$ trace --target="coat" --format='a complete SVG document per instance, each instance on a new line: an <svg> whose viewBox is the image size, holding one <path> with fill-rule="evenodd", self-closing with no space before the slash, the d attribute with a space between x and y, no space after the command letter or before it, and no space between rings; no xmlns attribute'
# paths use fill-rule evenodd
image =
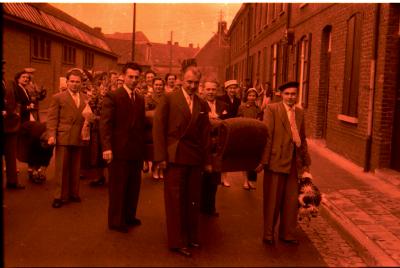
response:
<svg viewBox="0 0 400 268"><path fill-rule="evenodd" d="M103 102L100 119L100 138L103 151L112 150L113 156L114 159L125 160L143 160L145 148L145 104L143 96L135 93L134 105L125 89L122 87L108 93L103 98Z"/></svg>
<svg viewBox="0 0 400 268"><path fill-rule="evenodd" d="M230 100L229 96L226 94L222 96L217 99L224 101L228 106L228 118L232 118L237 116L238 110L241 103L241 100L235 96L234 99L233 104Z"/></svg>
<svg viewBox="0 0 400 268"><path fill-rule="evenodd" d="M177 91L167 94L161 99L156 109L153 122L154 161L166 161L171 163L187 165L200 165L209 164L211 160L207 159L208 151L210 124L208 113L208 104L194 93L193 98L193 112L191 114L182 90Z"/></svg>
<svg viewBox="0 0 400 268"><path fill-rule="evenodd" d="M296 150L296 163L298 172L301 174L304 168L309 166L311 162L308 152L306 137L305 132L304 111L296 106L295 111L296 124L298 129L301 141L301 146L297 148L292 140L292 137L290 125L286 110L283 102L267 105L264 115L264 121L267 126L267 140L262 158L261 163L268 166L268 169L274 172L289 174L291 166L294 150Z"/></svg>
<svg viewBox="0 0 400 268"><path fill-rule="evenodd" d="M47 122L47 133L48 137L56 137L56 145L61 145L66 146L70 145L75 146L79 146L83 145L81 134L84 121L82 114L82 112L87 103L87 97L84 93L79 93L80 105L78 108L68 90L53 95L48 111Z"/></svg>

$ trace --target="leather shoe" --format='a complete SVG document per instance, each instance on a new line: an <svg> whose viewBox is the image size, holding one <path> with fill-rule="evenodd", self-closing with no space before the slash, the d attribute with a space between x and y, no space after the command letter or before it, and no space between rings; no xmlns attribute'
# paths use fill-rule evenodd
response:
<svg viewBox="0 0 400 268"><path fill-rule="evenodd" d="M57 198L53 200L52 207L55 208L59 208L63 206L64 202L60 199Z"/></svg>
<svg viewBox="0 0 400 268"><path fill-rule="evenodd" d="M285 243L289 244L298 245L299 243L300 242L296 239L283 239L281 238L280 240Z"/></svg>
<svg viewBox="0 0 400 268"><path fill-rule="evenodd" d="M68 199L72 202L80 203L81 202L81 198L78 196L72 196Z"/></svg>
<svg viewBox="0 0 400 268"><path fill-rule="evenodd" d="M25 186L19 183L7 183L6 186L7 190L8 189L18 190L25 189Z"/></svg>
<svg viewBox="0 0 400 268"><path fill-rule="evenodd" d="M97 180L93 181L90 182L90 186L93 187L103 186L105 183L105 177L103 176L101 177Z"/></svg>
<svg viewBox="0 0 400 268"><path fill-rule="evenodd" d="M114 226L109 226L109 229L112 230L122 233L128 233L129 230L128 229L126 226L118 226L120 227Z"/></svg>
<svg viewBox="0 0 400 268"><path fill-rule="evenodd" d="M199 248L200 246L200 244L195 242L191 242L187 245L190 247L195 248Z"/></svg>
<svg viewBox="0 0 400 268"><path fill-rule="evenodd" d="M136 218L133 219L128 221L127 220L127 224L131 226L137 226L141 225L141 220Z"/></svg>
<svg viewBox="0 0 400 268"><path fill-rule="evenodd" d="M264 237L263 242L264 244L271 245L275 244L275 241L272 239L265 239Z"/></svg>
<svg viewBox="0 0 400 268"><path fill-rule="evenodd" d="M180 248L176 248L172 249L174 251L186 257L191 257L192 254L191 253L188 248L184 247Z"/></svg>

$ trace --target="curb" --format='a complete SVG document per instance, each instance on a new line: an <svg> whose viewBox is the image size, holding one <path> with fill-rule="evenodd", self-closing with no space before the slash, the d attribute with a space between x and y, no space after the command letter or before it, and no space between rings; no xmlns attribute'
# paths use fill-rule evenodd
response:
<svg viewBox="0 0 400 268"><path fill-rule="evenodd" d="M320 211L322 216L330 223L339 230L344 237L353 247L358 253L368 266L384 266L399 267L400 265L394 260L385 252L377 245L371 240L353 223L343 214L326 198L322 202L321 210Z"/></svg>

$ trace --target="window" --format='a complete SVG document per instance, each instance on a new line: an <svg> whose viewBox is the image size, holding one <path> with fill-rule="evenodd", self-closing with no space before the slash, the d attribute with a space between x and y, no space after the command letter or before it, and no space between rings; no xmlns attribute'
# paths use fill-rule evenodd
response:
<svg viewBox="0 0 400 268"><path fill-rule="evenodd" d="M344 81L343 94L342 114L352 117L358 117L358 105L359 83L360 60L361 40L361 14L357 13L350 18L347 23L347 32L346 49Z"/></svg>
<svg viewBox="0 0 400 268"><path fill-rule="evenodd" d="M278 86L278 80L277 82L278 74L278 44L276 43L272 45L271 50L271 74L272 88L275 92L277 90Z"/></svg>
<svg viewBox="0 0 400 268"><path fill-rule="evenodd" d="M309 79L310 67L311 45L311 37L312 39L311 32L307 37L305 36L301 38L298 44L297 55L297 79L299 83L299 87L298 102L302 107L306 108L308 104Z"/></svg>
<svg viewBox="0 0 400 268"><path fill-rule="evenodd" d="M269 8L268 10L269 4L267 3L263 4L265 5L265 11L263 15L264 15L264 26L265 28L268 24L268 18L269 18L268 14Z"/></svg>
<svg viewBox="0 0 400 268"><path fill-rule="evenodd" d="M271 17L272 21L275 20L276 16L276 12L275 8L276 10L276 5L275 3L271 3L271 7L270 9L271 13Z"/></svg>
<svg viewBox="0 0 400 268"><path fill-rule="evenodd" d="M73 47L68 45L64 45L63 47L62 60L64 64L75 64L76 62L76 48Z"/></svg>
<svg viewBox="0 0 400 268"><path fill-rule="evenodd" d="M84 56L84 61L83 59L84 67L87 68L92 68L94 65L94 53L89 51L85 51Z"/></svg>
<svg viewBox="0 0 400 268"><path fill-rule="evenodd" d="M48 39L42 36L37 35L33 35L31 39L32 48L31 49L31 57L34 59L45 60L49 61L51 57L51 43L50 39Z"/></svg>

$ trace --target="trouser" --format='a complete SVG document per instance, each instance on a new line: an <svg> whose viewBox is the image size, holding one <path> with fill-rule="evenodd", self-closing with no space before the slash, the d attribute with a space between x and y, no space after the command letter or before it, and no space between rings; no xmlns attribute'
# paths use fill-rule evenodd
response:
<svg viewBox="0 0 400 268"><path fill-rule="evenodd" d="M279 216L280 218L279 237L288 240L295 239L295 230L297 225L298 203L298 185L297 170L294 156L289 174L277 173L267 169L264 170L263 200L264 204L264 239L268 239L270 240L274 238L274 232Z"/></svg>
<svg viewBox="0 0 400 268"><path fill-rule="evenodd" d="M109 198L108 221L109 227L126 227L129 222L136 218L136 214L141 183L141 173L143 162L138 160L127 160L113 159L109 167Z"/></svg>
<svg viewBox="0 0 400 268"><path fill-rule="evenodd" d="M200 206L201 211L207 213L211 214L216 212L216 205L215 207L216 199L217 188L221 181L221 173L219 172L203 172L202 179L202 187L201 194L202 192Z"/></svg>
<svg viewBox="0 0 400 268"><path fill-rule="evenodd" d="M169 248L174 248L185 247L192 242L198 242L198 232L199 206L201 191L201 167L199 166L182 165L169 163L165 174L164 189L168 242Z"/></svg>
<svg viewBox="0 0 400 268"><path fill-rule="evenodd" d="M3 142L4 148L4 153L6 168L6 173L7 183L12 184L14 184L18 182L17 168L17 160L16 162L17 154L17 134L15 133L4 133L4 138Z"/></svg>
<svg viewBox="0 0 400 268"><path fill-rule="evenodd" d="M57 186L55 196L55 198L64 200L65 201L72 197L79 197L79 180L81 151L81 147L77 146L68 146L56 145L55 154L55 178L57 182Z"/></svg>

